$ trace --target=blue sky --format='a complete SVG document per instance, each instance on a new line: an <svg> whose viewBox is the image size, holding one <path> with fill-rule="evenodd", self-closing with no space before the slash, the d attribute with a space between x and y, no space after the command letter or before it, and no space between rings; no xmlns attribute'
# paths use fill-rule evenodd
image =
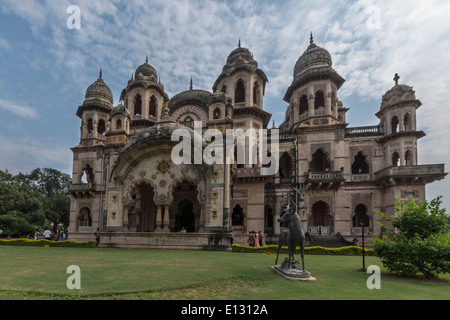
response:
<svg viewBox="0 0 450 320"><path fill-rule="evenodd" d="M401 76L400 82L413 86L423 105L418 112L418 127L428 135L419 141L419 164L445 163L449 172L450 144L450 116L447 96L450 79L450 21L450 1L417 1L378 1L374 0L346 1L271 1L145 0L126 1L88 0L1 0L0 8L0 168L14 172L29 172L37 167L52 167L68 173L72 171L72 154L70 148L78 144L80 121L75 114L78 106L82 104L87 87L98 78L99 68L103 68L103 78L113 92L115 104L135 69L149 56L149 61L156 69L169 97L188 89L191 76L195 87L211 91L214 81L220 74L229 53L236 48L240 37L243 46L249 48L269 79L265 99L265 110L272 113L277 126L283 121L287 104L282 100L291 81L295 63L308 46L311 30L317 44L331 52L334 68L347 80L339 92L339 98L350 110L347 115L350 126L377 125L376 113L379 109L382 95L394 85L393 77L396 72ZM445 206L450 209L450 178L427 186L427 199L443 194ZM81 8L81 29L67 29L67 9L72 4Z"/></svg>

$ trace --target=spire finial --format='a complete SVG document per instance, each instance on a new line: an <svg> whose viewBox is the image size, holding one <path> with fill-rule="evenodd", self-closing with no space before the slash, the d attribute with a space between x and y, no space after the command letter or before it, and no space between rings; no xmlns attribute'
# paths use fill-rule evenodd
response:
<svg viewBox="0 0 450 320"><path fill-rule="evenodd" d="M193 90L193 81L191 76L190 85L190 90Z"/></svg>
<svg viewBox="0 0 450 320"><path fill-rule="evenodd" d="M102 68L100 68L99 78L102 78Z"/></svg>
<svg viewBox="0 0 450 320"><path fill-rule="evenodd" d="M238 45L239 49L241 46L241 41L239 37Z"/></svg>
<svg viewBox="0 0 450 320"><path fill-rule="evenodd" d="M310 38L310 44L313 44L314 42L313 34L311 31Z"/></svg>
<svg viewBox="0 0 450 320"><path fill-rule="evenodd" d="M395 85L398 85L398 80L400 79L400 75L399 77L398 73L396 73L394 79L393 80L395 81Z"/></svg>
<svg viewBox="0 0 450 320"><path fill-rule="evenodd" d="M146 63L148 63L148 54L146 57Z"/></svg>

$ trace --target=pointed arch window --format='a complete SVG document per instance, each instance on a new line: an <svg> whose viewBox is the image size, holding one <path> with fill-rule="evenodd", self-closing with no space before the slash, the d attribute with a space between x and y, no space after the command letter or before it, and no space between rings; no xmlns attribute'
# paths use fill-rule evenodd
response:
<svg viewBox="0 0 450 320"><path fill-rule="evenodd" d="M135 116L139 116L142 115L142 99L140 95L138 93L135 98L134 105L134 114Z"/></svg>
<svg viewBox="0 0 450 320"><path fill-rule="evenodd" d="M405 164L406 166L410 166L413 165L412 160L412 154L411 150L408 149L405 154Z"/></svg>
<svg viewBox="0 0 450 320"><path fill-rule="evenodd" d="M122 122L119 118L116 122L116 130L121 130L122 128Z"/></svg>
<svg viewBox="0 0 450 320"><path fill-rule="evenodd" d="M260 90L259 83L257 82L254 83L253 92L253 104L257 106L260 106Z"/></svg>
<svg viewBox="0 0 450 320"><path fill-rule="evenodd" d="M93 133L94 129L93 128L93 121L90 117L90 119L88 119L87 126L87 133Z"/></svg>
<svg viewBox="0 0 450 320"><path fill-rule="evenodd" d="M236 85L235 94L235 103L245 103L245 87L244 83L242 79L239 79Z"/></svg>
<svg viewBox="0 0 450 320"><path fill-rule="evenodd" d="M156 117L157 105L157 101L155 96L152 96L150 100L149 107L149 115L155 117Z"/></svg>
<svg viewBox="0 0 450 320"><path fill-rule="evenodd" d="M358 154L354 157L354 161L352 165L352 174L365 174L369 173L369 166L367 163L366 157L364 156L362 152L358 152Z"/></svg>
<svg viewBox="0 0 450 320"><path fill-rule="evenodd" d="M221 112L220 108L216 108L213 113L213 119L216 120L221 118Z"/></svg>
<svg viewBox="0 0 450 320"><path fill-rule="evenodd" d="M400 166L400 157L398 153L396 152L394 152L392 156L392 165L393 167L397 167Z"/></svg>
<svg viewBox="0 0 450 320"><path fill-rule="evenodd" d="M310 166L310 170L313 172L326 172L330 171L330 163L327 156L322 149L318 149L313 155L313 157Z"/></svg>
<svg viewBox="0 0 450 320"><path fill-rule="evenodd" d="M366 205L362 204L358 204L355 208L355 213L352 220L353 223L353 227L362 227L360 226L369 227L370 225L370 220L368 215L367 212L368 211Z"/></svg>
<svg viewBox="0 0 450 320"><path fill-rule="evenodd" d="M405 113L404 120L404 125L405 131L409 131L412 130L411 119L411 117L408 112L406 115Z"/></svg>
<svg viewBox="0 0 450 320"><path fill-rule="evenodd" d="M320 107L325 107L325 102L324 95L322 91L318 91L316 92L315 101L315 106L314 104L315 109L322 108Z"/></svg>
<svg viewBox="0 0 450 320"><path fill-rule="evenodd" d="M308 112L308 99L306 95L303 95L300 100L299 115L300 115L304 114Z"/></svg>
<svg viewBox="0 0 450 320"><path fill-rule="evenodd" d="M399 129L399 121L397 117L398 116L394 116L391 121L391 130L392 134L397 133L398 133Z"/></svg>
<svg viewBox="0 0 450 320"><path fill-rule="evenodd" d="M100 119L98 123L97 131L99 135L101 135L105 134L106 130L106 125L104 120L102 119Z"/></svg>

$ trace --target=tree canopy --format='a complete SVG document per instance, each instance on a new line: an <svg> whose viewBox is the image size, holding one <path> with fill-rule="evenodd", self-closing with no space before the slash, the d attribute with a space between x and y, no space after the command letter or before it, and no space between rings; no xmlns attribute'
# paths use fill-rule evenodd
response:
<svg viewBox="0 0 450 320"><path fill-rule="evenodd" d="M0 229L3 230L3 236L7 235L16 236L27 236L34 233L35 229L41 229L53 227L55 234L59 225L66 230L69 222L70 204L70 200L67 195L68 189L70 182L70 176L55 169L51 169L47 168L43 169L38 168L27 174L20 173L15 176L7 171L0 171Z"/></svg>

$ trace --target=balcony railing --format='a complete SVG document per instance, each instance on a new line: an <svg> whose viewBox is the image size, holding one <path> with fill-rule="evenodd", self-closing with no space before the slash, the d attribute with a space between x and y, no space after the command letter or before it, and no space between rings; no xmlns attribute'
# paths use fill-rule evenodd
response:
<svg viewBox="0 0 450 320"><path fill-rule="evenodd" d="M379 180L387 178L404 177L420 177L445 176L446 174L444 171L444 164L437 164L435 165L428 165L406 166L392 167L388 167L375 173L374 172L374 176L375 180Z"/></svg>
<svg viewBox="0 0 450 320"><path fill-rule="evenodd" d="M345 131L346 136L349 137L371 136L378 136L383 134L382 129L380 126L363 126L365 127L361 127L347 128Z"/></svg>
<svg viewBox="0 0 450 320"><path fill-rule="evenodd" d="M340 171L318 172L313 172L309 171L307 176L307 180L312 181L322 181L320 182L330 181L343 180L344 178L344 172L342 168Z"/></svg>

